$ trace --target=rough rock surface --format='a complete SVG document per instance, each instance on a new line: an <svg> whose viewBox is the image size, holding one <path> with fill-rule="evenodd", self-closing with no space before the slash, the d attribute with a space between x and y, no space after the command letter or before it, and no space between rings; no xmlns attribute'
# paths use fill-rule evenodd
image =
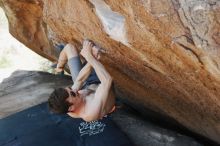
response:
<svg viewBox="0 0 220 146"><path fill-rule="evenodd" d="M8 78L3 80L3 81L0 85L0 119L12 114L41 103L47 101L49 95L53 90L54 89L58 87L65 87L68 85L72 84L71 77L65 76L66 77L56 76L47 73L41 72L16 71Z"/></svg>
<svg viewBox="0 0 220 146"><path fill-rule="evenodd" d="M41 72L19 71L15 71L10 77L3 81L0 85L0 119L17 112L46 101L49 95L54 88L58 86L62 86L64 87L72 84L70 77L66 76L57 76L47 73ZM126 110L125 106L122 108L117 110L111 115L116 123L131 139L135 145L140 146L153 146L151 145L162 146L166 145L169 146L201 146L201 144L191 138L172 131L170 130L161 128L147 121L145 121L140 117L136 115L136 117L130 110Z"/></svg>
<svg viewBox="0 0 220 146"><path fill-rule="evenodd" d="M129 0L125 1L113 0L64 0L60 1L48 0L0 0L0 4L9 19L10 31L12 35L39 54L53 61L57 59L57 51L54 46L58 43L65 43L70 42L74 44L79 48L84 38L88 38L93 40L98 44L107 50L107 54L103 55L101 62L105 64L115 81L118 95L133 102L134 107L148 108L156 112L169 117L193 131L220 143L220 56L220 0Z"/></svg>
<svg viewBox="0 0 220 146"><path fill-rule="evenodd" d="M199 141L194 141L194 140L179 133L174 132L174 131L159 127L159 126L151 122L147 121L140 116L137 116L137 113L127 107L124 106L123 108L119 109L115 112L114 112L112 117L114 122L119 126L122 130L133 142L136 146L165 146L163 145L170 146L195 146L204 145L197 142ZM208 142L207 142L203 144L206 145L212 145L212 143Z"/></svg>

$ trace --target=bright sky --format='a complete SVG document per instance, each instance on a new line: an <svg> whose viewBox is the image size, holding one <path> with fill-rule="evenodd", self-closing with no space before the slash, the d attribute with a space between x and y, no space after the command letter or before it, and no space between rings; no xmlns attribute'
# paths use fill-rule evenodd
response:
<svg viewBox="0 0 220 146"><path fill-rule="evenodd" d="M8 23L5 15L3 10L0 7L0 83L1 83L3 79L9 77L13 71L18 70L42 70L42 64L46 64L47 68L49 66L50 62L29 49L10 35L8 28Z"/></svg>

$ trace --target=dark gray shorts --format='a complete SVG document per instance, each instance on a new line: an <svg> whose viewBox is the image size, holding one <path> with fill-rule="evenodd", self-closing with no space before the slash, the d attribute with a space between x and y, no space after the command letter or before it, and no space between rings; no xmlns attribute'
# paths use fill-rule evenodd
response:
<svg viewBox="0 0 220 146"><path fill-rule="evenodd" d="M83 64L82 64L79 56L75 56L77 57L73 57L68 60L68 64L72 78L73 82L75 81L80 71L85 65L87 63ZM93 84L99 84L100 82L100 81L97 76L94 69L93 69L89 76L85 82L84 86L82 87L84 88L86 86Z"/></svg>
<svg viewBox="0 0 220 146"><path fill-rule="evenodd" d="M75 56L77 57L73 57L68 60L68 64L72 78L73 82L75 81L77 76L78 76L79 73L82 68L82 64L79 56Z"/></svg>

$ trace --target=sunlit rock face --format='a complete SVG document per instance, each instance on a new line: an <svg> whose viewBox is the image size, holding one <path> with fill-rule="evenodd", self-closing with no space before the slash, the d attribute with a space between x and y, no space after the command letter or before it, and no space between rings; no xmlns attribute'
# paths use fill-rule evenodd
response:
<svg viewBox="0 0 220 146"><path fill-rule="evenodd" d="M35 0L22 1L18 0L0 0L0 5L4 10L9 21L9 29L11 34L21 42L23 43L34 51L42 56L51 59L49 60L54 60L56 59L53 50L49 49L51 48L47 35L47 31L45 28L46 24L43 21L43 13L42 9L43 3L39 1Z"/></svg>
<svg viewBox="0 0 220 146"><path fill-rule="evenodd" d="M80 49L83 38L89 38L102 47L106 49L107 53L103 55L101 61L106 67L114 78L117 95L132 102L135 107L147 108L176 120L178 122L193 131L220 143L220 34L220 1L216 0L129 0L125 1L113 0L64 0L60 1L50 0L32 0L28 1L14 0L0 0L8 18L10 26L10 32L19 40L39 54L52 60L57 60L57 51L54 46L58 43L65 43L70 42L76 45Z"/></svg>

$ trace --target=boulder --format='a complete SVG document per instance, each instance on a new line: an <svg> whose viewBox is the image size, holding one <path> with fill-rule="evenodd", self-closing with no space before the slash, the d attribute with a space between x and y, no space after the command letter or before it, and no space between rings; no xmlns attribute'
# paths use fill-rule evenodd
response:
<svg viewBox="0 0 220 146"><path fill-rule="evenodd" d="M0 85L0 102L1 100L0 109L0 119L28 108L42 103L46 101L49 97L49 95L53 90L54 89L58 87L65 87L72 84L71 77L65 76L64 77L51 75L51 74L43 72L27 71L16 71L8 78L4 79L2 83Z"/></svg>
<svg viewBox="0 0 220 146"><path fill-rule="evenodd" d="M72 43L80 50L82 42L85 38L89 38L106 50L106 54L102 55L101 61L113 77L115 84L117 95L131 102L133 107L143 112L148 109L174 120L194 132L220 143L220 56L220 0L214 0L135 0L120 1L116 0L77 0L79 1L67 0L58 1L50 0L0 0L0 5L4 10L9 21L10 31L13 36L37 53L53 61L57 60L59 51L54 47L62 43Z"/></svg>

